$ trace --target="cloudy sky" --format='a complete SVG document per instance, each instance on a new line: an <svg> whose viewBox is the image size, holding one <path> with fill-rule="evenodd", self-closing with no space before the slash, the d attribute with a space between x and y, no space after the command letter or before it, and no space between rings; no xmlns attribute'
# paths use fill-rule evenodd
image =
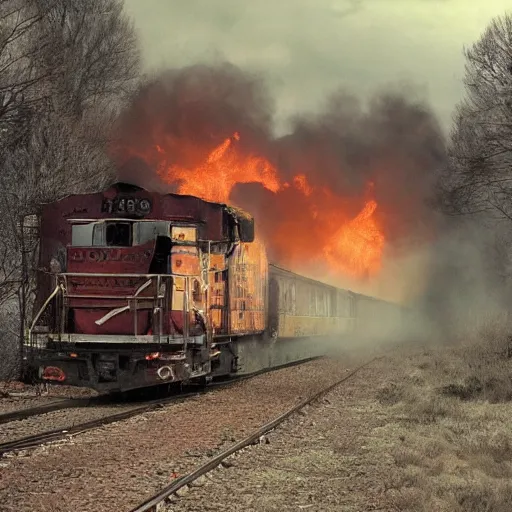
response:
<svg viewBox="0 0 512 512"><path fill-rule="evenodd" d="M429 100L440 117L445 129L449 128L452 110L462 94L463 59L462 47L475 41L493 16L502 14L511 7L510 0L143 0L125 0L127 9L139 31L146 68L150 70L223 60L264 74L276 103L276 118L281 131L285 126L285 119L295 112L315 109L330 91L342 86L363 95L400 82L412 83Z"/></svg>

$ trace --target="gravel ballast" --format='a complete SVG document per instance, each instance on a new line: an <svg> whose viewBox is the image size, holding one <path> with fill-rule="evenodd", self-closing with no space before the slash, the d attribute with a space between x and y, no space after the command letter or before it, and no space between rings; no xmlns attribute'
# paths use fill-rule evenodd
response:
<svg viewBox="0 0 512 512"><path fill-rule="evenodd" d="M16 382L0 382L0 414L42 406L47 404L61 401L65 399L86 399L99 395L96 391L86 388L80 388L68 386L54 385L48 385L44 394L39 394L37 386L31 386Z"/></svg>
<svg viewBox="0 0 512 512"><path fill-rule="evenodd" d="M277 416L293 405L337 380L347 372L349 365L354 366L354 361L317 360L298 366L284 369L260 376L181 402L82 434L70 439L1 459L0 498L4 511L96 511L129 510L178 476L191 470L206 457L211 456L218 447L243 438L253 430Z"/></svg>
<svg viewBox="0 0 512 512"><path fill-rule="evenodd" d="M390 373L400 374L401 370L392 360L386 358L373 363L333 390L320 401L296 413L263 439L260 444L246 448L238 454L232 456L221 466L171 498L165 508L165 512L236 512L289 511L328 512L392 511L386 492L386 485L395 470L395 464L388 447L377 442L379 429L386 424L388 411L376 401L376 390Z"/></svg>
<svg viewBox="0 0 512 512"><path fill-rule="evenodd" d="M18 439L48 431L63 429L126 411L135 408L134 406L97 406L70 408L51 412L20 420L10 422L0 425L0 443L10 442Z"/></svg>

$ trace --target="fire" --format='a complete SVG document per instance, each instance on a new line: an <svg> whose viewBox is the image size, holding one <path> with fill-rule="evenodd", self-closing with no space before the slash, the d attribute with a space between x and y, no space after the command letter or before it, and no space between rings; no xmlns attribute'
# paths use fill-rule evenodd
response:
<svg viewBox="0 0 512 512"><path fill-rule="evenodd" d="M324 246L324 253L331 266L347 273L358 276L364 276L376 271L380 268L382 252L384 244L384 237L379 228L374 217L374 213L377 208L377 203L373 200L369 200L361 212L352 220L342 225L334 233L330 242Z"/></svg>
<svg viewBox="0 0 512 512"><path fill-rule="evenodd" d="M259 183L272 192L276 192L280 189L280 185L276 170L270 164L266 159L250 155L246 156L240 155L233 146L234 142L240 140L240 135L236 132L233 136L226 139L209 153L203 162L193 167L187 167L174 164L169 166L164 163L159 166L158 173L164 182L171 184L179 183L177 193L185 195L193 195L212 202L225 203L229 201L231 191L237 183ZM157 151L162 153L162 149L157 145Z"/></svg>
<svg viewBox="0 0 512 512"><path fill-rule="evenodd" d="M297 268L313 264L325 271L326 261L332 274L363 278L376 274L380 269L385 239L376 217L377 203L374 199L366 200L363 207L357 215L348 215L347 199L336 195L328 188L311 185L304 174L296 174L290 182L282 181L276 168L265 158L241 152L236 144L240 139L239 133L235 133L198 159L198 148L188 147L186 153L196 153L190 158L185 158L187 164L168 163L168 153L160 146L154 146L159 155L158 174L163 181L176 187L179 194L193 195L209 201L224 203L233 202L232 193L237 184L257 183L275 196L271 203L263 206L263 219L256 219L271 253L275 254L282 263Z"/></svg>
<svg viewBox="0 0 512 512"><path fill-rule="evenodd" d="M305 175L301 174L294 177L293 181L295 186L299 190L307 197L309 197L312 193L313 192L312 187L308 184L307 179Z"/></svg>

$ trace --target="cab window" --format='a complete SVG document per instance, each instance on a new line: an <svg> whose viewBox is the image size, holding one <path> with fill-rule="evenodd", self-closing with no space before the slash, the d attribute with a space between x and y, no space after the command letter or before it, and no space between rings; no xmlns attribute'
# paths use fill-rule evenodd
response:
<svg viewBox="0 0 512 512"><path fill-rule="evenodd" d="M88 247L92 245L93 231L94 225L92 222L87 224L76 224L72 226L72 246L84 247Z"/></svg>
<svg viewBox="0 0 512 512"><path fill-rule="evenodd" d="M139 222L135 223L134 228L134 245L142 245L150 241L156 240L157 236L170 236L170 222L160 221L152 221L148 222Z"/></svg>
<svg viewBox="0 0 512 512"><path fill-rule="evenodd" d="M85 247L98 246L103 247L107 246L128 247L132 246L132 223L128 222L94 222L85 224L76 224L72 226L72 246L80 246Z"/></svg>
<svg viewBox="0 0 512 512"><path fill-rule="evenodd" d="M105 246L130 247L132 244L132 227L131 223L111 222L107 222L105 230Z"/></svg>
<svg viewBox="0 0 512 512"><path fill-rule="evenodd" d="M132 224L128 222L102 222L94 224L92 246L99 246L130 247L132 244Z"/></svg>

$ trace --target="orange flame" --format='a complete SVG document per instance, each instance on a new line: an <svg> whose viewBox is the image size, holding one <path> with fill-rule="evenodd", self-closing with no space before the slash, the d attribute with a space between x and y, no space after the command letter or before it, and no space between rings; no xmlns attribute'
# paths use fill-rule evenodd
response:
<svg viewBox="0 0 512 512"><path fill-rule="evenodd" d="M208 154L204 162L194 167L190 168L177 165L165 166L160 166L158 173L164 182L171 184L178 182L178 194L193 195L212 202L227 203L233 188L237 183L259 183L272 192L276 192L281 188L276 171L265 158L252 156L242 157L233 147L233 143L241 138L236 131L233 136L225 140ZM161 152L161 148L157 145L157 151Z"/></svg>
<svg viewBox="0 0 512 512"><path fill-rule="evenodd" d="M380 269L382 253L384 242L384 237L376 223L374 213L377 208L377 204L373 199L366 203L363 209L354 219L343 225L333 234L332 241L324 246L324 253L332 268L338 269L346 273L359 276L367 275Z"/></svg>
<svg viewBox="0 0 512 512"><path fill-rule="evenodd" d="M380 269L385 239L375 215L378 206L374 199L367 200L359 214L354 217L347 214L346 199L337 196L327 188L311 186L304 174L294 176L291 183L282 182L276 168L265 158L252 155L246 155L239 151L235 143L240 140L240 135L236 133L216 147L197 163L197 148L189 147L196 154L195 163L188 165L166 164L166 150L159 146L154 147L161 156L158 173L165 183L177 185L177 193L196 196L212 202L229 203L234 186L243 183L258 183L276 195L276 201L285 204L285 212L266 222L265 242L280 255L283 264L299 266L309 263L315 263L324 269L326 261L332 273L364 278L377 273Z"/></svg>

